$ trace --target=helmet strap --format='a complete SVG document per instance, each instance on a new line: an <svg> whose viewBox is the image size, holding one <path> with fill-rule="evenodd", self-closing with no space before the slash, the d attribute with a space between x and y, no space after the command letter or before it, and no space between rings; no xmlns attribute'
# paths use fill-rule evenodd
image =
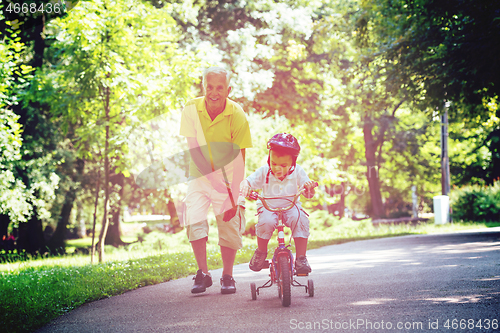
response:
<svg viewBox="0 0 500 333"><path fill-rule="evenodd" d="M293 161L291 166L286 175L284 176L286 177L291 174L295 171L296 165L297 157L292 157ZM269 170L266 176L266 186L269 182L269 177L271 173L276 177L272 171L270 164L270 150L268 156L268 161L267 161L269 168Z"/></svg>

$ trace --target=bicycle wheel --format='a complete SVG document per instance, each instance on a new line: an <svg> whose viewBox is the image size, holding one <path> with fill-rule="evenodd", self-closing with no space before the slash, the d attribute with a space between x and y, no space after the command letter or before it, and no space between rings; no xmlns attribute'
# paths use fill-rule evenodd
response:
<svg viewBox="0 0 500 333"><path fill-rule="evenodd" d="M284 256L280 256L278 259L279 272L278 277L278 282L281 300L284 307L288 307L291 302L291 280L290 267L289 263L288 258Z"/></svg>
<svg viewBox="0 0 500 333"><path fill-rule="evenodd" d="M309 279L308 282L308 293L310 297L313 297L314 295L314 284L312 279Z"/></svg>
<svg viewBox="0 0 500 333"><path fill-rule="evenodd" d="M250 285L251 286L251 290L252 300L256 300L257 298L256 284L252 282Z"/></svg>

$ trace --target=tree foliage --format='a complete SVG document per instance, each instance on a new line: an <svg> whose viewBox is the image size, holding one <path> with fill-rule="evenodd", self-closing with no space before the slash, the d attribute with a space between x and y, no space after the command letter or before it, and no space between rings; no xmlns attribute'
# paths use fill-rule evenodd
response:
<svg viewBox="0 0 500 333"><path fill-rule="evenodd" d="M500 95L500 63L497 55L500 51L498 40L500 33L500 6L497 1L491 0L476 2L461 0L442 1L428 0L398 1L381 0L373 2L364 1L363 5L366 15L362 19L369 21L367 28L371 30L377 41L377 48L372 51L382 55L389 63L386 67L393 89L402 89L419 105L441 108L445 100L454 102L452 111L467 119L479 117L485 121L489 115L484 104Z"/></svg>
<svg viewBox="0 0 500 333"><path fill-rule="evenodd" d="M175 25L166 8L161 11L145 4L125 0L115 3L105 1L85 2L75 8L67 18L54 20L49 27L57 37L48 50L49 54L47 66L37 75L31 98L50 105L52 118L60 124L74 147L77 157L103 163L105 196L102 239L106 234L108 203L110 196L110 174L128 173L131 162L124 158L128 145L127 138L132 128L154 115L175 110L179 107L189 93L189 84L193 78L193 56L189 53L178 52L176 43L178 36Z"/></svg>
<svg viewBox="0 0 500 333"><path fill-rule="evenodd" d="M23 127L19 122L20 116L15 113L13 108L18 105L20 100L18 92L24 90L31 75L32 68L22 62L22 57L26 46L20 41L18 25L10 21L6 23L10 28L6 29L7 36L0 34L0 158L0 215L7 215L16 226L19 222L26 222L33 214L33 209L37 208L39 214L47 216L46 206L43 198L52 199L54 187L57 182L57 177L53 174L47 179L43 177L44 171L33 169L34 165L45 165L43 161L31 160L23 161L23 155L26 155L26 147L23 143ZM30 183L18 176L24 170L29 171Z"/></svg>

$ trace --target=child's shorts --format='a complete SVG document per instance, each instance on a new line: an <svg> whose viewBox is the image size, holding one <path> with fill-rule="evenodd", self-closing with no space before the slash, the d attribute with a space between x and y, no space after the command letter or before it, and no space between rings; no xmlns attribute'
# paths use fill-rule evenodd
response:
<svg viewBox="0 0 500 333"><path fill-rule="evenodd" d="M309 231L309 222L308 215L302 208L298 209L295 207L283 213L284 220L284 224L292 230L292 238L308 238L310 234ZM271 212L263 207L258 208L258 222L256 226L256 236L263 239L271 239L272 235L278 224L278 214Z"/></svg>

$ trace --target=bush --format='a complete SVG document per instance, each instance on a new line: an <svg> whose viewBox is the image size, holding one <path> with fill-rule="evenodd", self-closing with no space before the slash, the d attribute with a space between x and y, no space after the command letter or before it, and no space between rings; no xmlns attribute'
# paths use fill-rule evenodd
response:
<svg viewBox="0 0 500 333"><path fill-rule="evenodd" d="M496 181L491 187L475 185L466 186L462 188L453 190L450 195L453 219L459 221L500 221L500 181Z"/></svg>

